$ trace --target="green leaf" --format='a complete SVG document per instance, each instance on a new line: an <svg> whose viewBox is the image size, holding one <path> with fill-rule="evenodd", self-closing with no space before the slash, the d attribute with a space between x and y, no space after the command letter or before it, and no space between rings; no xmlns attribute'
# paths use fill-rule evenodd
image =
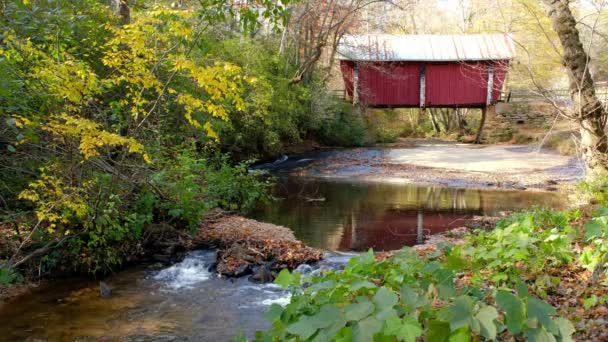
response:
<svg viewBox="0 0 608 342"><path fill-rule="evenodd" d="M460 254L453 253L446 257L446 265L449 270L455 270L453 271L462 270L467 264L466 260L459 255Z"/></svg>
<svg viewBox="0 0 608 342"><path fill-rule="evenodd" d="M521 300L512 294L506 291L498 291L496 298L496 303L501 309L505 311L506 315L506 324L508 329L512 334L516 335L522 332L522 326L524 322L523 304L522 304Z"/></svg>
<svg viewBox="0 0 608 342"><path fill-rule="evenodd" d="M471 335L470 330L468 327L464 327L457 330L453 333L450 336L448 340L450 342L469 342L471 339Z"/></svg>
<svg viewBox="0 0 608 342"><path fill-rule="evenodd" d="M324 289L329 289L337 285L335 283L333 280L328 280L319 283L313 284L315 285L310 286L310 289L314 291L318 291Z"/></svg>
<svg viewBox="0 0 608 342"><path fill-rule="evenodd" d="M385 327L384 334L394 336L402 341L409 342L415 342L417 337L422 336L422 329L417 319L411 316L407 316L402 320L396 315L391 315L386 319L385 323Z"/></svg>
<svg viewBox="0 0 608 342"><path fill-rule="evenodd" d="M12 153L15 153L16 151L15 147L11 145L7 145L7 150Z"/></svg>
<svg viewBox="0 0 608 342"><path fill-rule="evenodd" d="M585 233L585 238L589 240L590 239L604 235L604 230L602 226L598 222L594 221L590 221L584 225Z"/></svg>
<svg viewBox="0 0 608 342"><path fill-rule="evenodd" d="M360 260L361 263L364 264L370 264L374 262L375 260L375 256L373 251L374 250L370 248L365 254L361 255Z"/></svg>
<svg viewBox="0 0 608 342"><path fill-rule="evenodd" d="M494 320L498 318L498 312L494 307L490 306L483 306L474 317L479 321L481 335L487 339L492 340L496 338L497 330L496 323L495 325Z"/></svg>
<svg viewBox="0 0 608 342"><path fill-rule="evenodd" d="M560 317L554 320L557 325L559 329L561 340L563 342L573 342L572 335L575 331L575 329L572 323L567 319Z"/></svg>
<svg viewBox="0 0 608 342"><path fill-rule="evenodd" d="M474 302L472 298L467 296L462 296L456 298L451 306L448 308L450 328L454 330L458 329L462 327L466 327L470 326L473 313Z"/></svg>
<svg viewBox="0 0 608 342"><path fill-rule="evenodd" d="M303 316L300 320L292 324L287 327L287 332L291 334L299 336L301 339L305 340L309 338L316 333L318 329L315 325L314 319L308 316Z"/></svg>
<svg viewBox="0 0 608 342"><path fill-rule="evenodd" d="M376 285L368 281L364 280L356 280L358 281L354 281L350 286L351 291L356 291L362 288L368 288L372 289L377 287Z"/></svg>
<svg viewBox="0 0 608 342"><path fill-rule="evenodd" d="M327 328L335 322L342 318L342 315L339 309L333 304L327 304L322 306L319 312L313 317L316 321L315 323L318 328Z"/></svg>
<svg viewBox="0 0 608 342"><path fill-rule="evenodd" d="M396 305L398 301L398 297L396 294L384 287L381 287L376 293L372 299L376 306L378 310L389 309L387 308L392 308Z"/></svg>
<svg viewBox="0 0 608 342"><path fill-rule="evenodd" d="M593 307L595 307L598 303L598 298L596 295L592 295L592 296L583 300L583 304L584 308L588 310Z"/></svg>
<svg viewBox="0 0 608 342"><path fill-rule="evenodd" d="M551 319L550 315L556 315L556 310L552 306L545 302L536 298L530 297L532 298L528 298L528 306L527 310L529 318L533 319L537 319L542 326L549 332L553 334L558 334L559 332L558 328L554 321Z"/></svg>
<svg viewBox="0 0 608 342"><path fill-rule="evenodd" d="M272 322L280 318L281 315L284 310L284 308L278 304L274 303L270 307L264 314L264 318L268 321Z"/></svg>
<svg viewBox="0 0 608 342"><path fill-rule="evenodd" d="M334 336L334 342L352 342L353 340L353 331L352 327L348 326L340 330L336 336Z"/></svg>
<svg viewBox="0 0 608 342"><path fill-rule="evenodd" d="M401 296L401 302L410 307L414 309L423 306L426 302L425 298L419 295L407 285L403 285L400 292Z"/></svg>
<svg viewBox="0 0 608 342"><path fill-rule="evenodd" d="M326 342L335 340L337 335L342 328L344 328L347 322L341 317L335 321L330 325L325 328L320 330L313 340L313 342Z"/></svg>
<svg viewBox="0 0 608 342"><path fill-rule="evenodd" d="M355 326L353 330L353 342L368 342L373 341L373 336L382 329L382 323L373 316L370 316L365 319L358 322Z"/></svg>
<svg viewBox="0 0 608 342"><path fill-rule="evenodd" d="M320 329L329 327L337 322L344 321L339 310L334 304L327 304L322 307L318 313L312 316L304 316L298 321L292 324L287 327L287 332L296 335L305 340L312 336Z"/></svg>
<svg viewBox="0 0 608 342"><path fill-rule="evenodd" d="M445 342L449 340L450 334L450 326L448 322L441 321L435 320L431 320L427 325L428 331L426 334L427 341L440 342Z"/></svg>
<svg viewBox="0 0 608 342"><path fill-rule="evenodd" d="M517 282L516 286L516 290L517 294L520 298L524 298L528 296L528 287L521 279Z"/></svg>
<svg viewBox="0 0 608 342"><path fill-rule="evenodd" d="M274 282L275 284L279 285L284 288L288 288L292 283L294 280L294 276L290 273L288 269L284 268L286 269L281 270Z"/></svg>
<svg viewBox="0 0 608 342"><path fill-rule="evenodd" d="M540 328L536 329L531 329L526 332L526 336L529 342L556 342L556 341L555 337L544 329Z"/></svg>
<svg viewBox="0 0 608 342"><path fill-rule="evenodd" d="M346 320L351 321L358 321L370 315L374 310L374 305L368 301L357 303L348 305L344 308L345 316Z"/></svg>

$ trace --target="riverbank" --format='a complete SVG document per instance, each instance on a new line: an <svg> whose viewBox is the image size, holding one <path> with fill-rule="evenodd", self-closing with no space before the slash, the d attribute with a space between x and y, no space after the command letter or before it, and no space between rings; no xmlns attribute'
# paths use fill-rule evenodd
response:
<svg viewBox="0 0 608 342"><path fill-rule="evenodd" d="M296 238L289 228L250 219L217 209L210 212L202 223L197 233L193 235L189 235L168 225L150 225L144 234L143 246L144 250L124 267L135 266L148 263L158 263L170 265L183 260L185 256L193 251L204 249L217 251L215 262L212 266L212 270L225 277L237 277L250 276L249 279L256 282L272 282L279 271L285 268L293 270L300 265L317 262L323 258L324 252L307 246ZM42 284L49 284L48 279L30 277L9 286L0 285L0 303L8 302L37 288ZM33 274L33 271L27 271L26 274ZM60 275L58 279L65 277Z"/></svg>
<svg viewBox="0 0 608 342"><path fill-rule="evenodd" d="M575 157L564 156L552 151L524 145L478 145L454 143L435 140L427 141L413 140L402 144L389 147L351 149L336 151L305 165L292 168L289 174L293 176L368 182L413 184L422 185L436 185L463 188L506 189L549 191L567 190L583 176L583 168L579 160Z"/></svg>

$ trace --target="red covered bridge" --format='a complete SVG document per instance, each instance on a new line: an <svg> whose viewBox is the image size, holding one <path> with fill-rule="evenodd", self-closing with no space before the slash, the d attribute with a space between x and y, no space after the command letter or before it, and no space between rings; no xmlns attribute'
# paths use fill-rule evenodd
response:
<svg viewBox="0 0 608 342"><path fill-rule="evenodd" d="M347 36L343 38L338 50L346 94L357 104L368 106L407 107L484 108L495 104L500 97L509 64L515 53L514 43L508 34L479 34L477 35L404 35L400 36L386 35Z"/></svg>

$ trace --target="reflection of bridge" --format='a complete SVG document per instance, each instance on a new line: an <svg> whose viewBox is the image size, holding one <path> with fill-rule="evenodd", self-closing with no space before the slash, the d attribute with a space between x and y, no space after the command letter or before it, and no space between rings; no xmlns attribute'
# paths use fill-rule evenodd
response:
<svg viewBox="0 0 608 342"><path fill-rule="evenodd" d="M333 250L364 250L370 247L377 249L392 249L415 244L424 236L462 226L474 215L495 215L502 210L509 210L529 208L539 203L549 206L558 206L561 202L560 196L531 192L503 191L482 191L484 190L372 183L346 183L316 180L291 178L277 187L277 196L285 196L290 199L275 203L265 208L263 213L257 213L254 218L268 222L290 227L299 239L312 246ZM302 198L321 198L325 198L325 202L311 202Z"/></svg>
<svg viewBox="0 0 608 342"><path fill-rule="evenodd" d="M352 214L349 221L342 225L342 234L338 248L342 250L365 250L371 247L377 250L391 250L422 243L427 236L444 232L450 229L464 226L472 217L472 213L443 211L437 211L410 210L385 213L379 220L371 217Z"/></svg>

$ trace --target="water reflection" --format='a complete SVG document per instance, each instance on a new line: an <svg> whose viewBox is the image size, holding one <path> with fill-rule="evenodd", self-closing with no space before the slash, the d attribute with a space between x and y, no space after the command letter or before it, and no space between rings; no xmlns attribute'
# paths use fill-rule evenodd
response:
<svg viewBox="0 0 608 342"><path fill-rule="evenodd" d="M281 180L274 191L282 200L260 209L251 215L256 219L286 226L294 230L297 237L309 245L330 250L355 251L365 250L371 247L377 250L391 250L420 243L425 236L442 232L449 229L462 226L475 215L497 215L500 211L525 209L535 207L562 207L564 203L562 197L556 193L513 191L494 191L470 189L461 189L441 187L368 183L351 183L295 178Z"/></svg>

